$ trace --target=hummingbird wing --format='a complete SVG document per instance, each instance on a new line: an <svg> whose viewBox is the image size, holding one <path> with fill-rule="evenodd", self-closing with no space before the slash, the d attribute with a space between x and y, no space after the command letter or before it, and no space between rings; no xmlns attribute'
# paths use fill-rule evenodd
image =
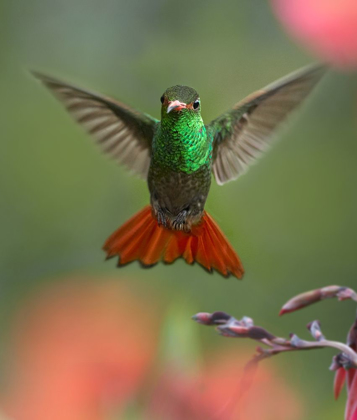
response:
<svg viewBox="0 0 357 420"><path fill-rule="evenodd" d="M251 163L255 161L269 146L275 130L291 111L295 109L308 94L324 73L324 68L320 66L311 67L298 71L250 95L235 105L232 109L211 122L207 127L213 131L213 162L212 169L217 183L221 185L231 180L236 179L246 171Z"/></svg>
<svg viewBox="0 0 357 420"><path fill-rule="evenodd" d="M96 140L104 152L111 154L117 160L142 177L146 179L150 163L152 138L158 121L147 114L141 113L111 98L87 91L38 73L32 73L49 88L58 99L63 102L69 112Z"/></svg>

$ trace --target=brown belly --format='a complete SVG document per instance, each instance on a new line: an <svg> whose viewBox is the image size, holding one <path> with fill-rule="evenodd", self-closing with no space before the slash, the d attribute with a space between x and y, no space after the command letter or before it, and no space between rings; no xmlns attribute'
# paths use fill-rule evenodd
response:
<svg viewBox="0 0 357 420"><path fill-rule="evenodd" d="M211 180L211 171L209 165L204 165L198 170L189 174L182 172L173 171L167 168L158 167L154 165L149 169L148 183L151 196L151 203L155 212L160 211L171 221L175 220L182 212L187 212L187 221L190 225L199 221L203 213L205 203L209 191Z"/></svg>

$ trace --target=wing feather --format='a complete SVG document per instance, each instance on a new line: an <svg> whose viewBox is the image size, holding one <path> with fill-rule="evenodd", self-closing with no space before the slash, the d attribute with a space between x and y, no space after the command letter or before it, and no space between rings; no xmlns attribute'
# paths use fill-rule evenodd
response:
<svg viewBox="0 0 357 420"><path fill-rule="evenodd" d="M269 147L271 140L276 129L285 119L303 100L323 75L325 68L316 66L301 70L266 87L249 96L234 106L231 110L214 120L208 125L208 129L213 130L213 164L212 169L217 183L222 184L237 178L246 171L251 164Z"/></svg>
<svg viewBox="0 0 357 420"><path fill-rule="evenodd" d="M141 113L111 98L87 91L36 72L34 75L48 87L52 92L64 105L77 122L85 128L88 133L92 135L104 152L109 154L145 179L147 175L151 156L151 145L158 121L146 114Z"/></svg>

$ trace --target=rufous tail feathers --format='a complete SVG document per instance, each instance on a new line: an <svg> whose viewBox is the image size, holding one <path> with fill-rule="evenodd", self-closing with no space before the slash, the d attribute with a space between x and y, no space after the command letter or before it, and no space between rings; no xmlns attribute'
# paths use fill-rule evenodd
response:
<svg viewBox="0 0 357 420"><path fill-rule="evenodd" d="M241 261L213 219L205 212L201 222L192 228L191 232L187 233L181 231L168 229L158 225L157 220L153 217L151 206L147 206L136 214L110 236L102 247L107 253L107 258L119 256L118 267L136 260L140 261L144 266L152 266L159 262L171 263L181 256L189 264L196 262L209 271L215 270L228 278L231 274L239 279L245 274Z"/></svg>

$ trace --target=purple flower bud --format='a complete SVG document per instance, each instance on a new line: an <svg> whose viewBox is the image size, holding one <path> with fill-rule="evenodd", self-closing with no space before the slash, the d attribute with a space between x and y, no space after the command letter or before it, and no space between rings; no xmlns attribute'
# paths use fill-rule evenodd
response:
<svg viewBox="0 0 357 420"><path fill-rule="evenodd" d="M212 314L203 312L201 313L197 313L196 315L192 316L192 319L197 322L204 325L218 325L223 324L230 320L232 317L226 313L218 311L213 313Z"/></svg>
<svg viewBox="0 0 357 420"><path fill-rule="evenodd" d="M192 317L193 320L201 324L206 325L211 325L211 314L209 313L198 313L193 316Z"/></svg>
<svg viewBox="0 0 357 420"><path fill-rule="evenodd" d="M314 321L309 323L307 326L308 329L315 340L320 341L325 339L324 335L322 333L320 324L321 323L317 320Z"/></svg>
<svg viewBox="0 0 357 420"><path fill-rule="evenodd" d="M249 328L243 326L237 325L230 325L232 326L225 325L221 325L223 326L218 326L217 329L220 333L222 335L229 337L235 337L244 338L249 337Z"/></svg>
<svg viewBox="0 0 357 420"><path fill-rule="evenodd" d="M336 296L339 298L337 299L341 301L345 300L350 299L357 301L357 295L355 291L349 288L347 288L341 287L341 290L339 290Z"/></svg>
<svg viewBox="0 0 357 420"><path fill-rule="evenodd" d="M293 312L304 307L316 302L320 300L321 296L320 290L316 288L316 290L311 291L300 294L294 297L284 304L279 314L279 316L284 315L282 314Z"/></svg>
<svg viewBox="0 0 357 420"><path fill-rule="evenodd" d="M301 345L302 340L295 334L291 334L290 337L291 338L290 341L292 347L294 347L299 348Z"/></svg>
<svg viewBox="0 0 357 420"><path fill-rule="evenodd" d="M254 326L254 322L252 318L245 316L240 320L240 321L242 325L247 326L245 327L250 327Z"/></svg>
<svg viewBox="0 0 357 420"><path fill-rule="evenodd" d="M244 338L250 338L256 340L272 340L276 337L271 334L263 328L254 326L248 327L241 325L237 323L232 323L231 325L227 324L217 327L217 329L222 335L231 337Z"/></svg>
<svg viewBox="0 0 357 420"><path fill-rule="evenodd" d="M337 297L341 300L346 299L357 299L356 293L351 289L335 285L331 285L320 289L317 289L300 294L294 297L284 304L279 314L281 315L292 312L317 302L324 299L330 298Z"/></svg>
<svg viewBox="0 0 357 420"><path fill-rule="evenodd" d="M340 364L338 355L334 355L336 356L333 356L332 362L329 368L329 370L334 371L336 371L341 368L341 364Z"/></svg>

